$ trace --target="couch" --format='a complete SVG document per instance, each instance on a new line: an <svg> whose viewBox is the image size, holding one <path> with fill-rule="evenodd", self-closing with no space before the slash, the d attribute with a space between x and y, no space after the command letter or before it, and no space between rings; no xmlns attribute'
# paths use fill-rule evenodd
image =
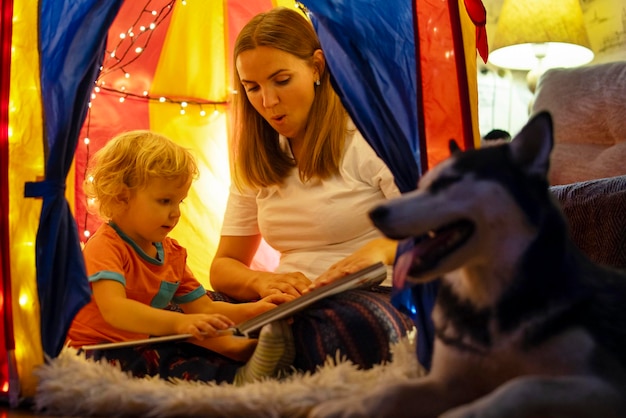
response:
<svg viewBox="0 0 626 418"><path fill-rule="evenodd" d="M551 112L554 127L555 145L551 155L549 178L552 190L569 222L572 238L581 250L595 262L626 270L626 61L585 66L576 68L547 70L539 80L531 108L532 115L544 110Z"/></svg>
<svg viewBox="0 0 626 418"><path fill-rule="evenodd" d="M552 186L551 190L559 202L568 221L572 238L576 245L594 262L626 270L626 175L625 175Z"/></svg>
<svg viewBox="0 0 626 418"><path fill-rule="evenodd" d="M554 185L565 184L594 179L612 177L626 174L626 61L621 61L574 68L562 68L549 70L542 75L538 82L531 110L533 114L543 110L549 111L552 115L554 126L555 146L551 156L550 182Z"/></svg>

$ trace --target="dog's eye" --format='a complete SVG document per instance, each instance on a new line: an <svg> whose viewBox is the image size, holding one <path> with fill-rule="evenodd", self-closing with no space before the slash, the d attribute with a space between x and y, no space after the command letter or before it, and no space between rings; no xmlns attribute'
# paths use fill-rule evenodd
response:
<svg viewBox="0 0 626 418"><path fill-rule="evenodd" d="M461 180L461 176L457 175L451 175L447 176L440 177L431 183L429 188L429 192L435 193Z"/></svg>

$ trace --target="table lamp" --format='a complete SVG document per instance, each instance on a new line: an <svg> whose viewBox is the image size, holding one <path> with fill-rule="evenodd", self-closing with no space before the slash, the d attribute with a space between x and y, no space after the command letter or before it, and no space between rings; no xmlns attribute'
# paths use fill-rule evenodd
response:
<svg viewBox="0 0 626 418"><path fill-rule="evenodd" d="M489 61L499 67L518 70L528 70L527 81L532 92L538 77L549 68L579 66L590 62L594 56L590 44L579 0L504 0L498 20Z"/></svg>

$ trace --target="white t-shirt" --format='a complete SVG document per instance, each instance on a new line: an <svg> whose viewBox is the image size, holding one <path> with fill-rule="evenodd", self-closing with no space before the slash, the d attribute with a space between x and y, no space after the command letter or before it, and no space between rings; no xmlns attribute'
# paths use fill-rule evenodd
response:
<svg viewBox="0 0 626 418"><path fill-rule="evenodd" d="M261 234L267 243L281 253L280 261L276 271L284 273L299 271L312 280L324 272L334 263L351 254L367 242L383 235L372 225L367 213L383 201L400 195L390 170L357 130L349 130L345 145L345 151L339 174L322 182L317 181L301 182L297 169L293 169L282 185L241 192L235 185L231 187L221 234L228 236L241 236ZM280 142L282 149L291 154L287 138L280 136Z"/></svg>

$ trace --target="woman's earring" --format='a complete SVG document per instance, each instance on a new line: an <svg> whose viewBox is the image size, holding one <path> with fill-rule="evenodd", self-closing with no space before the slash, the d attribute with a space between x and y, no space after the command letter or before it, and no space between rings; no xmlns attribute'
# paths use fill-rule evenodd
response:
<svg viewBox="0 0 626 418"><path fill-rule="evenodd" d="M316 86L320 86L321 82L320 83L320 79L317 79L317 81L315 83Z"/></svg>

